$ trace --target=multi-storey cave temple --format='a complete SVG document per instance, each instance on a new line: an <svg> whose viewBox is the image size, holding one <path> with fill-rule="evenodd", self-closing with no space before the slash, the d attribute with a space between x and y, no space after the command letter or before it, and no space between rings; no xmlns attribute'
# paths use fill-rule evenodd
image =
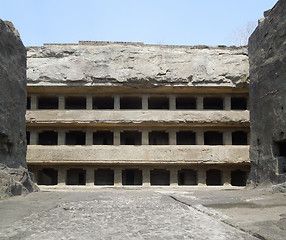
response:
<svg viewBox="0 0 286 240"><path fill-rule="evenodd" d="M245 47L168 46L156 45L147 45L140 43L79 42L78 44L46 44L41 47L27 47L28 60L27 78L28 86L26 124L28 148L27 159L29 170L34 173L36 183L40 185L133 186L245 186L250 169L249 150L249 102L248 53Z"/></svg>

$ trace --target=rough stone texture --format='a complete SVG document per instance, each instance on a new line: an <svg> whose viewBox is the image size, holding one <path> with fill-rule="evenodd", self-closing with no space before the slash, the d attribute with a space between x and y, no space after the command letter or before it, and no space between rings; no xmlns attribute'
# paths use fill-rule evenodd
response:
<svg viewBox="0 0 286 240"><path fill-rule="evenodd" d="M140 43L79 42L79 44L46 44L42 47L28 47L28 69L27 73L28 85L33 86L44 85L57 86L74 86L78 85L93 86L101 85L110 86L137 86L151 87L163 85L164 86L214 86L237 87L248 87L248 68L248 56L247 49L243 47L239 48L195 46L196 47L178 46L146 45Z"/></svg>
<svg viewBox="0 0 286 240"><path fill-rule="evenodd" d="M0 80L1 84L0 91L0 198L29 192L33 190L33 184L29 176L26 163L25 118L26 86L26 50L21 41L17 32L17 30L15 35L13 24L9 22L6 23L0 19Z"/></svg>
<svg viewBox="0 0 286 240"><path fill-rule="evenodd" d="M285 82L286 74L286 1L278 1L273 9L267 12L267 17L263 20L261 20L259 25L251 37L249 41L250 75L251 82L250 85L250 103L251 140L250 157L252 166L252 170L250 175L250 179L254 184L271 183L275 184L285 182L286 178L286 174L278 168L278 158L283 161L283 157L278 157L283 150L278 147L277 142L281 142L286 141L286 80Z"/></svg>

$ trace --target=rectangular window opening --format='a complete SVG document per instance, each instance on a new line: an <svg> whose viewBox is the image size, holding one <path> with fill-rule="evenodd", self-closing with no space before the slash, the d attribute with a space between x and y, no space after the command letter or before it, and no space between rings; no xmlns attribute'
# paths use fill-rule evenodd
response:
<svg viewBox="0 0 286 240"><path fill-rule="evenodd" d="M204 109L215 110L223 110L223 99L221 98L209 97L207 97L203 99L203 105Z"/></svg>
<svg viewBox="0 0 286 240"><path fill-rule="evenodd" d="M142 139L141 134L142 136L141 132L135 131L124 131L120 133L120 144L123 145L141 145L142 143Z"/></svg>
<svg viewBox="0 0 286 240"><path fill-rule="evenodd" d="M215 131L209 131L204 133L204 144L207 145L223 145L223 134L219 132Z"/></svg>
<svg viewBox="0 0 286 240"><path fill-rule="evenodd" d="M169 143L169 134L167 132L161 131L151 131L153 132L149 132L149 145L168 145Z"/></svg>
<svg viewBox="0 0 286 240"><path fill-rule="evenodd" d="M181 131L176 133L177 141L177 145L196 145L196 134L194 132L190 131Z"/></svg>
<svg viewBox="0 0 286 240"><path fill-rule="evenodd" d="M39 145L57 145L58 143L58 133L53 131L44 131L39 133L39 139L38 137L39 143Z"/></svg>
<svg viewBox="0 0 286 240"><path fill-rule="evenodd" d="M99 169L95 170L95 180L94 184L97 185L114 185L114 170L110 169Z"/></svg>
<svg viewBox="0 0 286 240"><path fill-rule="evenodd" d="M231 99L231 110L247 110L247 100L246 98L242 98L234 97L232 98Z"/></svg>
<svg viewBox="0 0 286 240"><path fill-rule="evenodd" d="M93 145L113 145L113 132L109 131L98 131L93 133Z"/></svg>
<svg viewBox="0 0 286 240"><path fill-rule="evenodd" d="M232 145L247 145L247 133L242 131L235 131L237 132L233 132L232 135Z"/></svg>
<svg viewBox="0 0 286 240"><path fill-rule="evenodd" d="M66 145L85 145L86 137L86 136L85 132L79 131L71 131L66 133Z"/></svg>
<svg viewBox="0 0 286 240"><path fill-rule="evenodd" d="M120 97L120 109L142 109L142 98L140 97Z"/></svg>
<svg viewBox="0 0 286 240"><path fill-rule="evenodd" d="M142 185L142 170L136 169L126 169L122 171L122 184L125 185Z"/></svg>
<svg viewBox="0 0 286 240"><path fill-rule="evenodd" d="M114 109L114 98L111 96L106 96L102 97L93 97L93 109Z"/></svg>
<svg viewBox="0 0 286 240"><path fill-rule="evenodd" d="M58 109L58 97L38 97L38 109Z"/></svg>
<svg viewBox="0 0 286 240"><path fill-rule="evenodd" d="M196 98L188 97L176 97L176 109L196 109Z"/></svg>
<svg viewBox="0 0 286 240"><path fill-rule="evenodd" d="M169 109L169 98L167 97L149 97L148 100L148 109Z"/></svg>
<svg viewBox="0 0 286 240"><path fill-rule="evenodd" d="M68 110L77 109L86 109L86 98L84 97L65 97L65 109L70 109Z"/></svg>

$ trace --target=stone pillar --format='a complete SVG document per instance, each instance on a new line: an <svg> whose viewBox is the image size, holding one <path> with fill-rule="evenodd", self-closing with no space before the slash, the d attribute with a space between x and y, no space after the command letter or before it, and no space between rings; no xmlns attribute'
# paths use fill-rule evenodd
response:
<svg viewBox="0 0 286 240"><path fill-rule="evenodd" d="M31 95L31 110L35 110L38 109L38 97L34 95Z"/></svg>
<svg viewBox="0 0 286 240"><path fill-rule="evenodd" d="M33 180L34 182L34 183L38 184L38 173L39 169L38 169L34 172L33 173L34 177L33 175L34 178Z"/></svg>
<svg viewBox="0 0 286 240"><path fill-rule="evenodd" d="M64 110L65 108L65 97L61 95L61 96L58 97L58 109L60 110Z"/></svg>
<svg viewBox="0 0 286 240"><path fill-rule="evenodd" d="M176 145L177 144L176 137L176 130L174 129L172 129L168 131L169 135L169 145Z"/></svg>
<svg viewBox="0 0 286 240"><path fill-rule="evenodd" d="M117 168L115 169L114 170L114 186L117 187L122 187L122 169L118 168Z"/></svg>
<svg viewBox="0 0 286 240"><path fill-rule="evenodd" d="M225 96L224 99L224 110L231 110L231 97L229 96Z"/></svg>
<svg viewBox="0 0 286 240"><path fill-rule="evenodd" d="M142 170L143 184L142 186L145 187L150 187L151 183L150 185L150 169L146 167L147 168L143 168Z"/></svg>
<svg viewBox="0 0 286 240"><path fill-rule="evenodd" d="M231 170L227 169L223 169L222 172L222 182L223 186L231 186Z"/></svg>
<svg viewBox="0 0 286 240"><path fill-rule="evenodd" d="M38 132L32 131L30 131L30 145L37 145L38 143Z"/></svg>
<svg viewBox="0 0 286 240"><path fill-rule="evenodd" d="M229 132L223 132L223 144L226 145L232 145L232 132L228 131Z"/></svg>
<svg viewBox="0 0 286 240"><path fill-rule="evenodd" d="M142 145L149 145L149 132L147 130L143 130L142 133Z"/></svg>
<svg viewBox="0 0 286 240"><path fill-rule="evenodd" d="M196 108L199 110L202 110L203 108L203 97L199 96L198 98L197 96L196 102L196 106L197 104Z"/></svg>
<svg viewBox="0 0 286 240"><path fill-rule="evenodd" d="M93 108L93 100L91 95L87 95L86 98L86 109L88 110L92 110Z"/></svg>
<svg viewBox="0 0 286 240"><path fill-rule="evenodd" d="M58 184L56 185L61 186L65 186L66 184L66 169L62 167L61 167L59 168L58 169Z"/></svg>
<svg viewBox="0 0 286 240"><path fill-rule="evenodd" d="M198 186L203 187L201 186L206 186L206 170L204 169L198 169L197 174L198 182Z"/></svg>
<svg viewBox="0 0 286 240"><path fill-rule="evenodd" d="M120 108L120 96L119 95L115 95L114 98L114 110L119 110Z"/></svg>
<svg viewBox="0 0 286 240"><path fill-rule="evenodd" d="M178 171L175 167L174 169L170 169L170 186L173 187L178 187Z"/></svg>
<svg viewBox="0 0 286 240"><path fill-rule="evenodd" d="M113 135L113 139L114 137L113 142L115 146L119 146L120 144L120 130L116 129L115 128Z"/></svg>
<svg viewBox="0 0 286 240"><path fill-rule="evenodd" d="M86 145L93 145L93 131L91 130L87 130L86 133Z"/></svg>
<svg viewBox="0 0 286 240"><path fill-rule="evenodd" d="M87 168L86 171L86 186L94 186L94 169L92 168Z"/></svg>
<svg viewBox="0 0 286 240"><path fill-rule="evenodd" d="M142 110L148 110L148 95L143 95L142 98Z"/></svg>
<svg viewBox="0 0 286 240"><path fill-rule="evenodd" d="M196 145L204 145L204 132L202 131L196 131Z"/></svg>
<svg viewBox="0 0 286 240"><path fill-rule="evenodd" d="M176 96L172 95L170 95L169 98L169 109L172 110L176 110Z"/></svg>
<svg viewBox="0 0 286 240"><path fill-rule="evenodd" d="M58 130L58 145L65 145L65 131L60 130L59 132Z"/></svg>

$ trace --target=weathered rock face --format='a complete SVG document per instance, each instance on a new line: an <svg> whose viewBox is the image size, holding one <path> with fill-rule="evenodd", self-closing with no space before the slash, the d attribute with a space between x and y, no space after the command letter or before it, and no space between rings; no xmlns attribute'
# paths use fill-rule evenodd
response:
<svg viewBox="0 0 286 240"><path fill-rule="evenodd" d="M286 181L286 86L286 14L286 2L282 0L276 4L272 10L267 12L267 16L259 25L251 37L249 41L250 75L250 100L251 104L250 111L251 133L251 138L250 157L252 166L252 170L250 176L250 180L256 184L265 183L281 183Z"/></svg>
<svg viewBox="0 0 286 240"><path fill-rule="evenodd" d="M141 43L119 43L97 42L79 42L79 44L47 44L42 47L28 47L28 69L27 73L28 85L53 85L74 86L78 85L93 86L99 85L118 86L134 86L138 85L146 87L163 86L214 86L237 87L248 87L248 56L247 49L243 47L239 48L216 47L216 48L200 46L193 47L179 46L145 45Z"/></svg>
<svg viewBox="0 0 286 240"><path fill-rule="evenodd" d="M26 87L26 50L19 37L13 32L15 29L11 23L5 23L0 18L0 81L1 85L0 90L0 198L25 193L33 190L33 184L27 170L26 162L25 117Z"/></svg>

